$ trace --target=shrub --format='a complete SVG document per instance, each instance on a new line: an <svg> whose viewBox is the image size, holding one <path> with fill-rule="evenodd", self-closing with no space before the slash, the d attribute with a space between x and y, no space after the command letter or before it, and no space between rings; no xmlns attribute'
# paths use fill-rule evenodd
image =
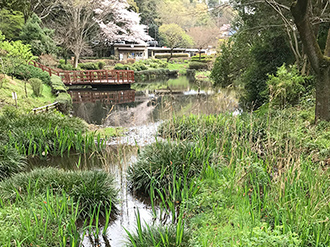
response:
<svg viewBox="0 0 330 247"><path fill-rule="evenodd" d="M172 58L181 57L189 57L189 54L185 53L173 53L172 56ZM164 58L169 58L170 56L170 54L155 54L155 58L161 59Z"/></svg>
<svg viewBox="0 0 330 247"><path fill-rule="evenodd" d="M28 82L30 83L33 91L34 95L38 97L42 95L43 88L43 84L41 80L37 78L30 78Z"/></svg>
<svg viewBox="0 0 330 247"><path fill-rule="evenodd" d="M191 57L191 61L205 62L209 62L211 61L213 57L211 56L205 55L207 54L201 54L201 56L199 56L199 54L195 56L193 56Z"/></svg>
<svg viewBox="0 0 330 247"><path fill-rule="evenodd" d="M114 69L117 70L126 70L127 69L127 65L124 65L120 63L118 63L116 64Z"/></svg>
<svg viewBox="0 0 330 247"><path fill-rule="evenodd" d="M104 69L106 63L102 61L99 61L98 63L98 67L100 70Z"/></svg>
<svg viewBox="0 0 330 247"><path fill-rule="evenodd" d="M15 201L16 197L16 191L20 191L22 197L27 196L32 193L41 194L46 194L48 188L51 188L54 194L62 195L64 192L76 202L79 202L79 209L85 214L87 214L96 207L100 206L102 211L104 211L111 206L111 212L114 213L118 212L117 205L117 190L114 184L114 177L103 171L66 171L54 168L46 168L42 169L36 169L30 172L18 174L0 183L0 190L3 200L10 201Z"/></svg>
<svg viewBox="0 0 330 247"><path fill-rule="evenodd" d="M7 145L0 145L0 181L6 178L11 176L16 173L20 172L26 167L25 156L18 153L18 151L14 148Z"/></svg>
<svg viewBox="0 0 330 247"><path fill-rule="evenodd" d="M4 84L8 83L9 81L9 79L5 77L1 78L0 76L0 88L3 88Z"/></svg>
<svg viewBox="0 0 330 247"><path fill-rule="evenodd" d="M86 70L97 70L99 69L98 64L98 63L89 62L87 63L79 63L78 65L81 69Z"/></svg>
<svg viewBox="0 0 330 247"><path fill-rule="evenodd" d="M269 78L267 82L268 88L262 93L269 94L273 104L283 107L288 104L290 105L294 105L298 103L300 97L305 90L305 87L303 86L304 80L304 76L299 75L299 72L295 66L288 69L284 66L285 64L278 68L276 75L268 75Z"/></svg>
<svg viewBox="0 0 330 247"><path fill-rule="evenodd" d="M150 63L150 67L153 68L158 68L160 66L156 63Z"/></svg>
<svg viewBox="0 0 330 247"><path fill-rule="evenodd" d="M51 86L53 94L56 94L61 92L65 92L67 91L63 82L62 83L62 79L59 76L53 75L51 77Z"/></svg>
<svg viewBox="0 0 330 247"><path fill-rule="evenodd" d="M207 70L208 69L208 65L206 63L200 62L190 62L189 65L189 69L203 70Z"/></svg>
<svg viewBox="0 0 330 247"><path fill-rule="evenodd" d="M28 80L32 78L37 78L39 79L44 83L48 85L50 85L50 77L48 73L43 71L39 68L37 68L31 65L21 64L21 66L20 64L11 75L16 77L16 78L24 80Z"/></svg>
<svg viewBox="0 0 330 247"><path fill-rule="evenodd" d="M63 70L75 70L72 64L68 63L69 64L61 63L58 65L58 69L59 68Z"/></svg>
<svg viewBox="0 0 330 247"><path fill-rule="evenodd" d="M67 114L72 108L72 100L71 96L67 93L66 92L62 92L60 93L59 93L56 99L56 100L59 104L58 110L62 112Z"/></svg>

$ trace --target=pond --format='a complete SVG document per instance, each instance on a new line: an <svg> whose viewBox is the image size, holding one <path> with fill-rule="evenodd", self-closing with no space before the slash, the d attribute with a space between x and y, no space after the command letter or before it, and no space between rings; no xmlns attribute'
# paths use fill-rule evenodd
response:
<svg viewBox="0 0 330 247"><path fill-rule="evenodd" d="M208 82L197 82L190 80L186 77L180 77L175 79L150 83L134 84L131 89L115 91L104 89L87 88L71 90L70 93L73 99L73 114L85 120L90 124L99 125L103 127L114 126L125 127L124 136L115 138L111 141L106 151L102 154L83 157L73 156L48 160L43 163L39 161L31 160L30 165L38 164L44 166L54 165L66 169L103 169L116 176L120 199L120 212L118 216L112 223L107 232L107 239L98 243L102 246L124 246L126 239L125 229L131 232L135 231L136 221L136 210L139 209L141 221L150 224L154 221L150 204L148 198L144 198L140 195L134 195L129 191L126 176L127 168L137 160L137 148L154 142L158 127L162 122L175 116L194 114L215 114L228 111L233 112L238 110L238 103L233 91L215 91ZM82 246L94 246L90 238L86 236Z"/></svg>

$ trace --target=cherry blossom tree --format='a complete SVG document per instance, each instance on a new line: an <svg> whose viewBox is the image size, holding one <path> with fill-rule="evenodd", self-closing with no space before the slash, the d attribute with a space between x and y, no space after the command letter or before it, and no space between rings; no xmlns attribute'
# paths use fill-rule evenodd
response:
<svg viewBox="0 0 330 247"><path fill-rule="evenodd" d="M61 21L57 21L54 23L59 43L67 49L72 51L75 57L74 66L77 67L80 54L84 51L88 49L87 41L92 31L96 29L102 34L97 37L102 37L108 43L125 40L126 41L141 43L151 39L145 32L145 26L139 24L140 22L140 18L138 14L129 10L129 5L126 0L60 0L60 5Z"/></svg>

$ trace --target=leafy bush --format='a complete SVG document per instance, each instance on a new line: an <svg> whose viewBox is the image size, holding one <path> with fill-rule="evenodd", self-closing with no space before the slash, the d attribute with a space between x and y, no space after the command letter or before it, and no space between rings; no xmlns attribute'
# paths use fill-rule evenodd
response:
<svg viewBox="0 0 330 247"><path fill-rule="evenodd" d="M30 83L33 91L34 95L38 97L42 95L43 88L43 84L41 80L37 78L30 78L28 82Z"/></svg>
<svg viewBox="0 0 330 247"><path fill-rule="evenodd" d="M172 58L181 57L189 57L189 54L185 53L173 53L172 56ZM170 56L170 54L155 54L155 58L160 59L165 58L169 58Z"/></svg>
<svg viewBox="0 0 330 247"><path fill-rule="evenodd" d="M63 82L62 83L62 79L59 76L53 75L51 77L51 86L53 94L56 94L61 92L65 92L67 91Z"/></svg>
<svg viewBox="0 0 330 247"><path fill-rule="evenodd" d="M46 168L42 169L37 169L27 173L20 173L0 183L0 190L3 200L10 201L15 201L16 197L16 191L20 191L21 197L28 196L32 191L32 194L46 194L48 188L51 188L54 194L62 195L64 192L76 202L79 202L79 209L85 214L87 214L96 207L100 206L102 211L104 211L111 206L111 212L115 214L118 210L117 205L117 190L114 184L114 177L103 171L66 171L54 168Z"/></svg>
<svg viewBox="0 0 330 247"><path fill-rule="evenodd" d="M116 70L127 70L127 67L130 67L128 65L120 64L122 63L117 63L114 68Z"/></svg>
<svg viewBox="0 0 330 247"><path fill-rule="evenodd" d="M277 69L276 75L268 75L269 78L267 82L268 88L263 92L270 95L270 99L273 104L283 107L288 104L291 105L297 104L302 94L305 90L305 88L303 85L305 78L299 74L299 72L295 66L293 66L289 69L286 68L284 63L282 66Z"/></svg>
<svg viewBox="0 0 330 247"><path fill-rule="evenodd" d="M191 61L205 62L210 62L212 60L213 56L209 56L205 54L201 54L201 56L199 56L199 54L195 56L193 56L191 57Z"/></svg>
<svg viewBox="0 0 330 247"><path fill-rule="evenodd" d="M59 111L60 111L66 114L72 109L72 100L71 96L67 93L65 92L60 92L56 98L56 100L59 104Z"/></svg>
<svg viewBox="0 0 330 247"><path fill-rule="evenodd" d="M66 64L64 63L60 63L57 67L63 70L75 70L72 64L70 63Z"/></svg>
<svg viewBox="0 0 330 247"><path fill-rule="evenodd" d="M87 63L79 63L78 65L81 69L86 70L97 70L99 69L98 64L98 63L89 62Z"/></svg>
<svg viewBox="0 0 330 247"><path fill-rule="evenodd" d="M0 77L0 88L3 88L4 84L8 83L9 81L9 79L4 77Z"/></svg>
<svg viewBox="0 0 330 247"><path fill-rule="evenodd" d="M46 28L41 28L40 23L41 25L41 21L40 19L36 14L32 14L32 15L27 21L23 27L21 32L19 36L19 39L23 41L25 44L29 44L31 45L31 49L34 55L49 54L57 53L56 52L57 48L54 39L52 38L54 31Z"/></svg>
<svg viewBox="0 0 330 247"><path fill-rule="evenodd" d="M208 69L208 65L206 63L200 62L190 62L189 65L189 69L203 70L207 70Z"/></svg>
<svg viewBox="0 0 330 247"><path fill-rule="evenodd" d="M104 69L106 63L102 61L99 61L98 63L98 67L100 70Z"/></svg>
<svg viewBox="0 0 330 247"><path fill-rule="evenodd" d="M44 83L48 85L50 85L50 77L48 73L43 71L39 68L37 68L31 65L21 64L21 66L20 64L11 75L16 77L16 78L24 80L28 80L32 78L37 78L39 79Z"/></svg>
<svg viewBox="0 0 330 247"><path fill-rule="evenodd" d="M0 181L6 178L11 176L16 173L20 172L24 170L26 166L25 156L18 153L18 151L14 148L7 145L0 145Z"/></svg>

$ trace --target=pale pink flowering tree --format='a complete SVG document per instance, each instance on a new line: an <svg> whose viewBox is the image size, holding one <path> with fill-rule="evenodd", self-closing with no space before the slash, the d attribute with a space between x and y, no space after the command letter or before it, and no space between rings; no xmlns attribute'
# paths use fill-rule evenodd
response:
<svg viewBox="0 0 330 247"><path fill-rule="evenodd" d="M140 18L138 14L128 10L129 5L126 0L59 0L60 2L63 19L55 28L58 35L58 42L73 52L75 57L74 66L77 67L79 58L81 53L88 48L87 42L86 41L92 29L98 26L101 33L98 37L101 37L109 43L122 40L140 43L152 39L145 33L145 26L139 24L140 22Z"/></svg>

